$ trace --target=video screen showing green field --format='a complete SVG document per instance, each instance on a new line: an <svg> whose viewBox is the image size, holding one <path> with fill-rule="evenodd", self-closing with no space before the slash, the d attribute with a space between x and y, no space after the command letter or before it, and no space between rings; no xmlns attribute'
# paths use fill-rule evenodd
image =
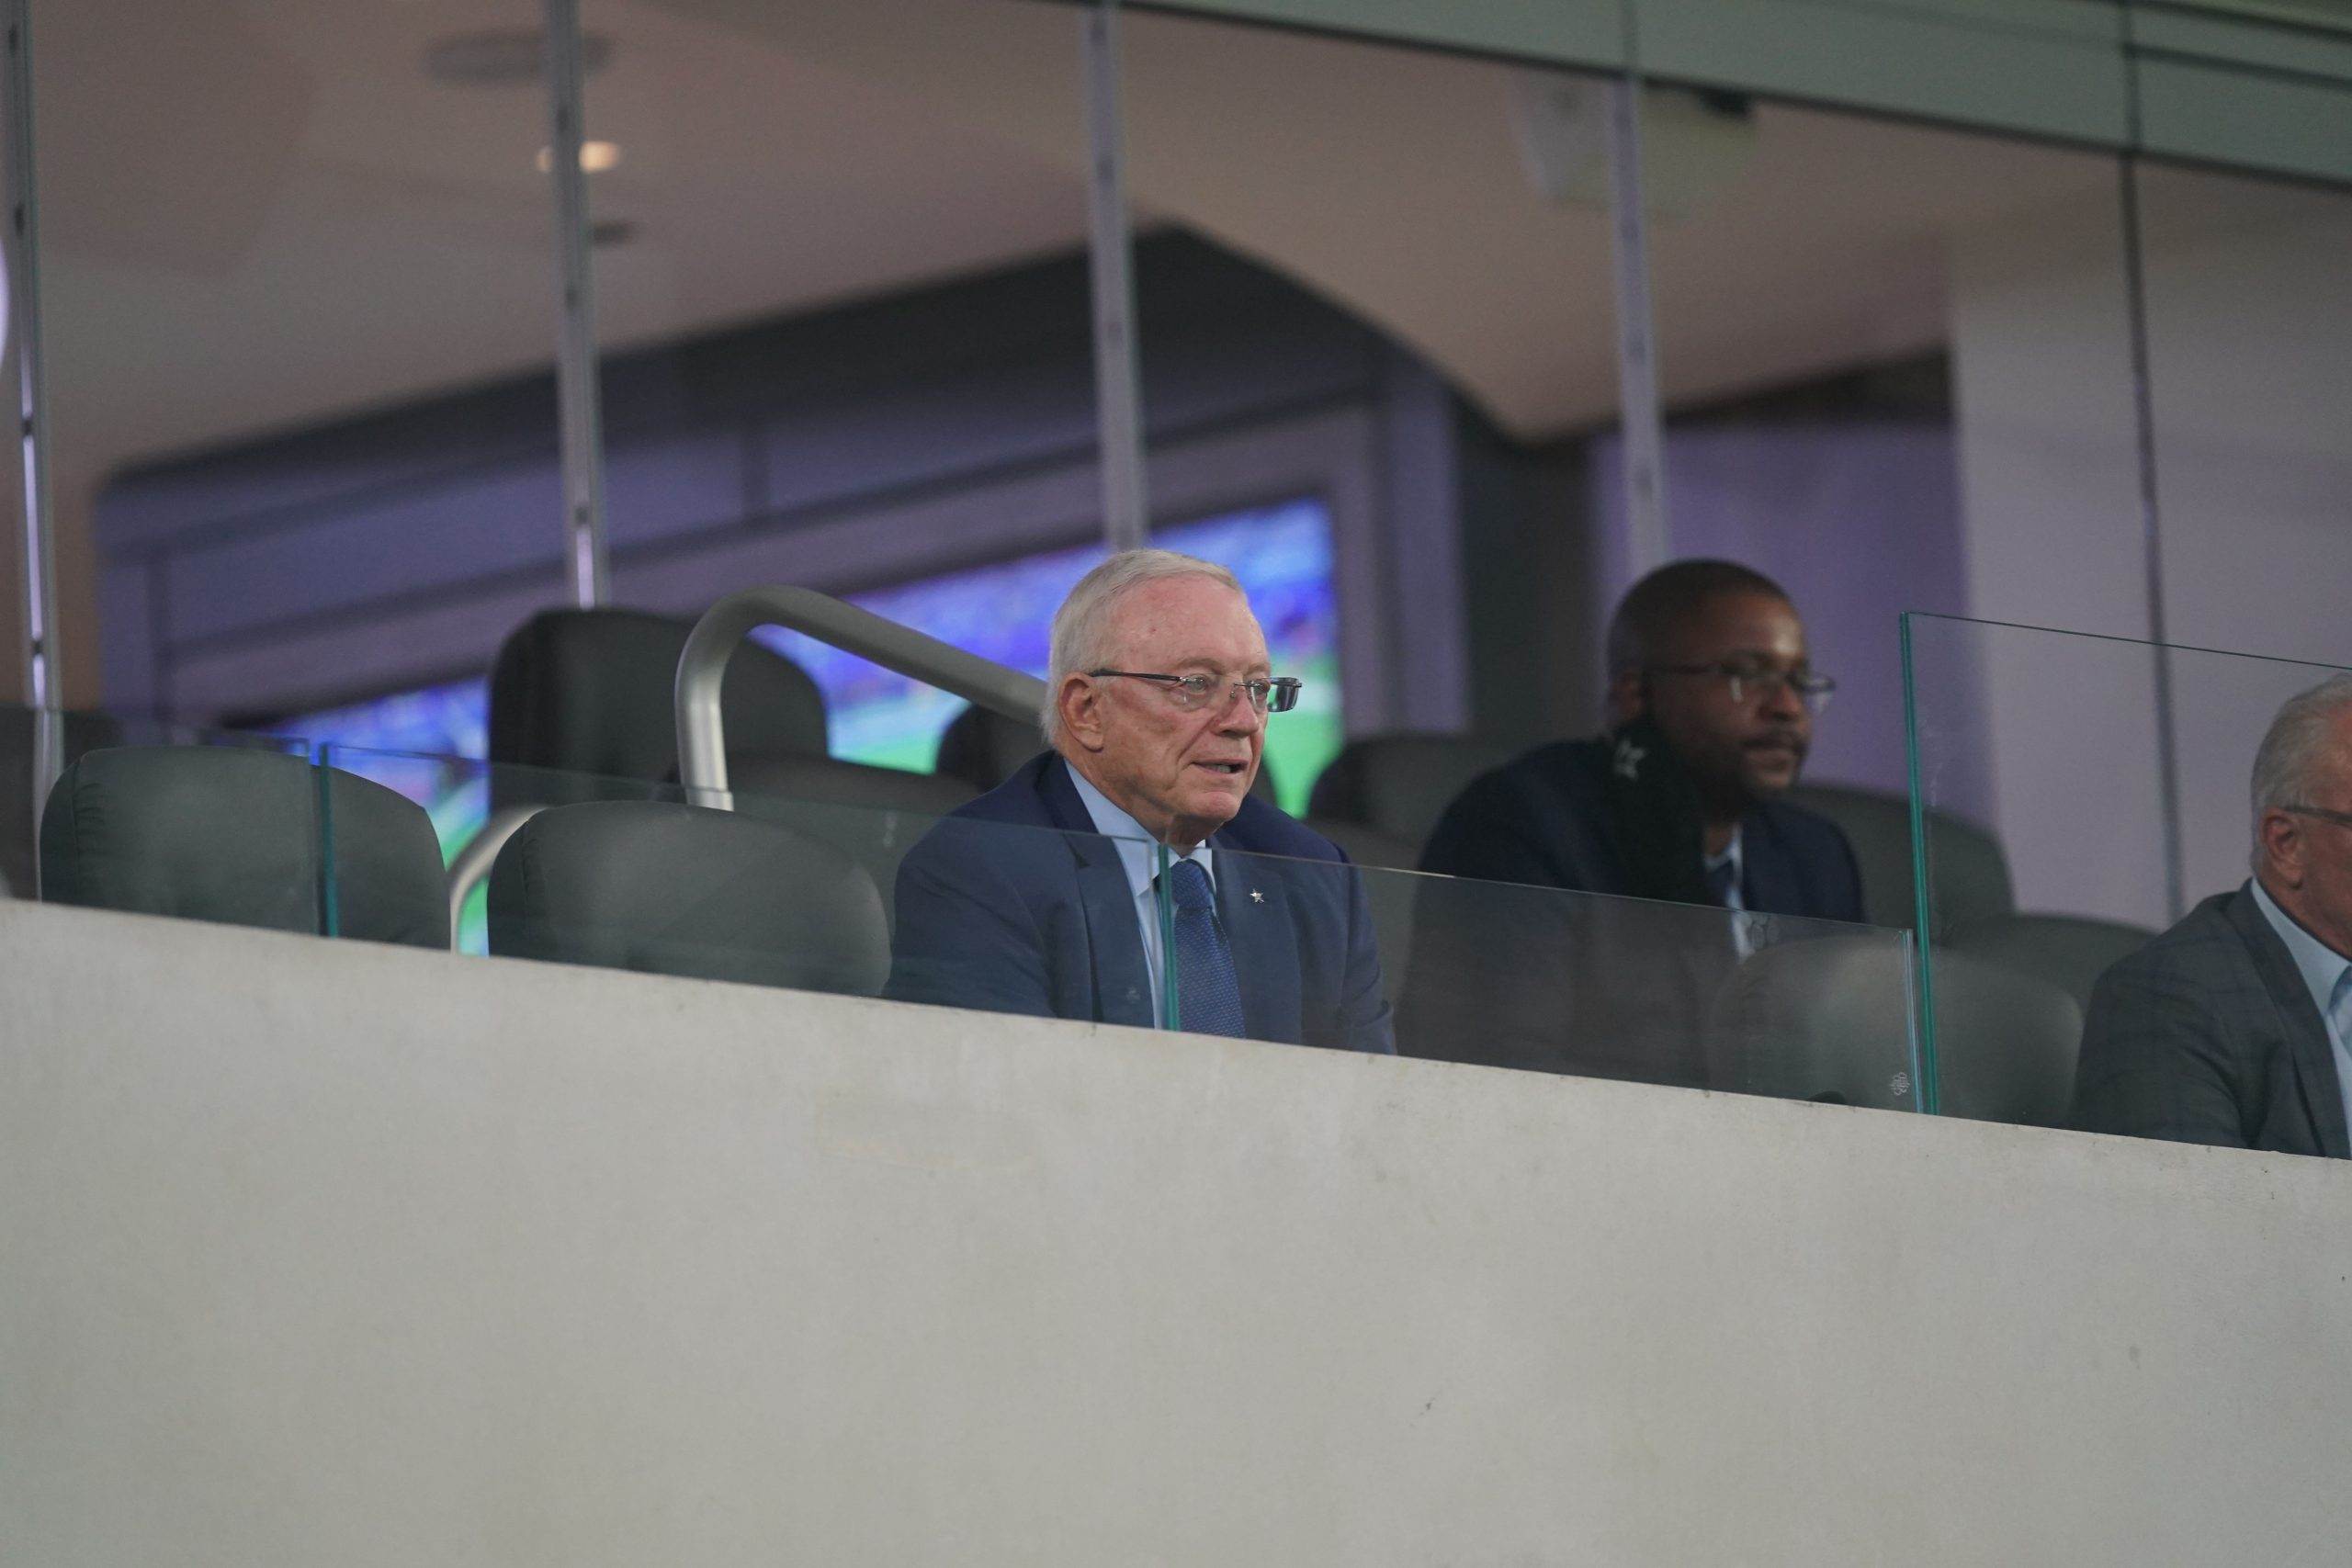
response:
<svg viewBox="0 0 2352 1568"><path fill-rule="evenodd" d="M1300 499L1160 530L1152 543L1227 566L1239 579L1266 633L1273 671L1306 682L1296 709L1269 720L1264 758L1283 807L1302 814L1314 779L1339 749L1341 740L1337 621L1329 512L1318 500ZM883 616L999 662L1044 676L1051 615L1078 578L1104 557L1103 547L1089 545L850 595L854 602ZM959 699L801 636L771 628L754 635L808 671L826 696L831 754L847 760L923 772L933 767L940 735L965 705Z"/></svg>

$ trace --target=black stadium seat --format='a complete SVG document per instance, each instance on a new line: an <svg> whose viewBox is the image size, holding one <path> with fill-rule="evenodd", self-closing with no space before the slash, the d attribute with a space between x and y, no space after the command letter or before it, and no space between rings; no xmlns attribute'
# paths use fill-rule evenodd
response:
<svg viewBox="0 0 2352 1568"><path fill-rule="evenodd" d="M1860 872L1866 923L1905 930L1917 925L1910 803L1905 795L1847 786L1809 784L1791 792L1790 802L1829 818L1841 829L1853 847ZM1952 815L1930 808L1926 814L1935 917L1932 930L1938 940L1965 925L2016 910L2010 874L2000 841L1986 830Z"/></svg>
<svg viewBox="0 0 2352 1568"><path fill-rule="evenodd" d="M560 770L597 778L662 783L677 777L674 685L678 662L693 622L625 608L543 611L509 636L497 655L489 684L489 761L505 766L492 776L493 803L501 807L596 798L603 793L587 781L533 777L519 769ZM721 703L729 759L825 756L828 739L822 694L804 671L769 649L754 644L738 648L728 663Z"/></svg>
<svg viewBox="0 0 2352 1568"><path fill-rule="evenodd" d="M1310 823L1351 823L1378 830L1392 844L1407 847L1412 858L1403 863L1417 864L1419 852L1447 806L1477 775L1509 760L1516 751L1510 746L1469 737L1429 734L1396 734L1351 740L1316 780L1309 801Z"/></svg>
<svg viewBox="0 0 2352 1568"><path fill-rule="evenodd" d="M888 928L874 880L853 859L807 835L736 813L662 802L613 801L554 807L530 818L501 850L490 878L488 907L491 952L501 955L813 990L867 995L879 993L889 969Z"/></svg>
<svg viewBox="0 0 2352 1568"><path fill-rule="evenodd" d="M270 750L192 746L125 748L88 752L65 769L51 792L42 818L40 846L43 897L51 902L443 948L449 942L442 855L426 811L390 789L336 769L319 771L305 758Z"/></svg>

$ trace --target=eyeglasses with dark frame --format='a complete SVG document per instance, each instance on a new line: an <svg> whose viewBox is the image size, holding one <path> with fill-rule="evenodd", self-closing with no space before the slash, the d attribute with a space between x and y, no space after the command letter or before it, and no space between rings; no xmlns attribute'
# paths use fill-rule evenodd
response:
<svg viewBox="0 0 2352 1568"><path fill-rule="evenodd" d="M1130 678L1160 683L1179 709L1196 712L1207 706L1222 687L1243 690L1254 712L1261 714L1288 712L1295 707L1303 683L1297 677L1261 678L1227 682L1216 676L1203 673L1182 675L1102 669L1086 671L1091 678Z"/></svg>
<svg viewBox="0 0 2352 1568"><path fill-rule="evenodd" d="M1794 692L1810 711L1818 716L1838 686L1835 679L1803 667L1786 671L1736 660L1707 663L1656 665L1645 667L1645 675L1666 674L1716 677L1726 682L1732 701L1736 705L1753 698L1767 698L1783 688Z"/></svg>
<svg viewBox="0 0 2352 1568"><path fill-rule="evenodd" d="M2293 814L2305 816L2352 829L2352 815L2325 808L2298 805L2286 805L2276 808Z"/></svg>

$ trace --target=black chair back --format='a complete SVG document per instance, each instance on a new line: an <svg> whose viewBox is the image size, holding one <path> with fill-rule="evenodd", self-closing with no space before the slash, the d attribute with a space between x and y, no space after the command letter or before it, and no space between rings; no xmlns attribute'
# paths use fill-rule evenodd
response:
<svg viewBox="0 0 2352 1568"><path fill-rule="evenodd" d="M319 770L303 757L261 749L189 746L122 748L87 752L62 771L45 805L40 830L42 893L45 901L447 949L449 938L442 854L426 811L389 788L337 769Z"/></svg>

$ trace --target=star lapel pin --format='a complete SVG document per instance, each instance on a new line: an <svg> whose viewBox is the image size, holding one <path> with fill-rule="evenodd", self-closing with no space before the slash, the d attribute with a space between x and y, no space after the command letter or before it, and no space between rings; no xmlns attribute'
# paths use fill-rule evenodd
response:
<svg viewBox="0 0 2352 1568"><path fill-rule="evenodd" d="M1249 895L1250 898L1255 904L1262 905L1265 901L1264 896L1260 890L1250 889Z"/></svg>
<svg viewBox="0 0 2352 1568"><path fill-rule="evenodd" d="M1620 739L1614 760L1614 771L1618 776L1632 782L1639 782L1639 765L1645 757L1646 749L1637 745L1630 739Z"/></svg>

